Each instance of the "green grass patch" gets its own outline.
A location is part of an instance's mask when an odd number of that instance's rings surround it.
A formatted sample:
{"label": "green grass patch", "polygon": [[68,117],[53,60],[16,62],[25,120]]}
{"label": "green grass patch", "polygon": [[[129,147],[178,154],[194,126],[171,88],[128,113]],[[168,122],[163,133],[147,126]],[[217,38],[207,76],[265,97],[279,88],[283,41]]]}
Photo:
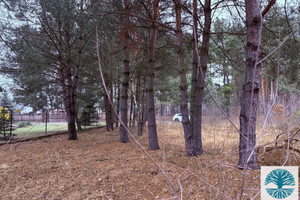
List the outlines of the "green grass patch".
{"label": "green grass patch", "polygon": [[[16,135],[15,137],[22,137],[24,136],[29,137],[33,137],[44,134],[45,132],[45,124],[34,124],[25,127],[17,128],[12,133]],[[60,131],[66,131],[68,130],[67,123],[63,124],[47,124],[47,134],[48,134]],[[97,124],[96,123],[91,125],[92,126],[82,126],[83,129],[87,129],[92,128],[96,126],[104,126],[105,124],[105,122],[101,122]]]}
{"label": "green grass patch", "polygon": [[[15,137],[18,137],[27,134],[31,136],[36,136],[45,133],[45,124],[34,124],[32,125],[20,128],[15,129],[12,133],[18,135]],[[47,133],[55,132],[60,131],[67,131],[67,124],[48,124],[47,127]]]}
{"label": "green grass patch", "polygon": [[100,122],[96,123],[92,123],[91,125],[87,126],[83,126],[82,124],[82,127],[81,125],[82,129],[87,129],[99,126],[104,126],[107,124],[104,122]]}

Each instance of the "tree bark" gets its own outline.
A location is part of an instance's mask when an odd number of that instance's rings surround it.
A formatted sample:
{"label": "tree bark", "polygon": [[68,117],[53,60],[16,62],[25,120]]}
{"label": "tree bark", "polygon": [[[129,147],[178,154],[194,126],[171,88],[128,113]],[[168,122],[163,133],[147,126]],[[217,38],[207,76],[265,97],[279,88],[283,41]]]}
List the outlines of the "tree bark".
{"label": "tree bark", "polygon": [[[79,71],[75,73],[79,73],[80,68],[81,68],[82,52],[82,42],[83,38],[82,27],[83,24],[81,22],[80,26],[78,42],[77,60],[77,63],[76,70]],[[75,116],[76,114],[76,120],[77,128],[78,130],[82,130],[80,121],[78,117],[78,107],[76,110]],[[80,3],[80,13],[83,14],[83,0],[81,0]]]}
{"label": "tree bark", "polygon": [[260,79],[260,73],[262,65],[261,63],[257,64],[257,63],[261,58],[261,43],[262,21],[262,17],[260,9],[260,3],[256,0],[252,1],[248,0],[245,0],[246,8],[246,19],[247,33],[246,56],[246,73],[245,80],[243,86],[243,91],[241,101],[240,126],[240,133],[239,156],[239,162],[238,167],[244,169],[258,169],[259,165],[257,159],[257,153],[254,148],[256,144],[256,117],[259,99]]}
{"label": "tree bark", "polygon": [[[120,111],[120,82],[119,67],[118,69],[118,73],[117,88],[117,114],[119,117]],[[116,119],[116,127],[119,127],[119,120],[117,116]]]}
{"label": "tree bark", "polygon": [[197,83],[198,65],[198,56],[197,52],[198,44],[197,23],[198,18],[197,13],[197,0],[193,0],[193,28],[194,26],[193,33],[193,37],[192,41],[193,49],[193,56],[192,71],[191,90],[191,94],[190,101],[191,103],[190,112],[191,130],[193,135],[193,139],[194,139],[196,132],[195,130],[197,130],[197,123],[195,115],[196,115],[195,111],[196,103],[196,89]]}
{"label": "tree bark", "polygon": [[133,105],[132,120],[132,128],[135,128],[136,124],[136,95],[134,96],[133,94],[132,102],[133,100]]}
{"label": "tree bark", "polygon": [[177,58],[178,68],[180,76],[180,94],[181,106],[180,106],[182,114],[182,121],[184,132],[186,151],[186,155],[189,157],[196,155],[193,143],[193,137],[191,131],[190,122],[189,122],[188,101],[187,87],[186,74],[186,69],[184,65],[183,50],[183,35],[182,31],[181,14],[181,0],[174,0],[175,5],[176,19],[176,31],[177,45],[176,43],[177,49]]}
{"label": "tree bark", "polygon": [[[109,118],[110,116],[110,128],[112,132],[114,129],[114,114],[112,105],[110,103],[109,107],[110,113]],[[114,98],[113,91],[113,72],[114,71],[110,70],[110,98],[112,102],[113,105],[113,96]],[[113,56],[112,59],[113,60],[114,60]]]}
{"label": "tree bark", "polygon": [[206,70],[207,72],[208,57],[209,45],[211,26],[211,0],[205,0],[204,9],[204,15],[205,19],[203,33],[203,38],[200,53],[200,66],[198,74],[196,90],[196,95],[195,116],[195,120],[193,138],[196,154],[200,155],[201,154],[203,153],[202,146],[202,111],[204,92],[205,84]]}
{"label": "tree bark", "polygon": [[[159,149],[157,134],[156,123],[155,113],[154,94],[154,68],[155,60],[154,55],[156,43],[157,31],[157,26],[153,21],[150,30],[150,37],[148,53],[149,53],[147,73],[147,87],[146,92],[148,115],[148,123],[149,145],[149,149],[154,150]],[[152,5],[152,20],[157,21],[158,21],[159,11],[159,0],[153,0]]]}
{"label": "tree bark", "polygon": [[[129,25],[129,16],[126,16],[125,24],[124,29],[125,27],[124,46],[124,58],[123,75],[121,93],[121,99],[120,103],[121,117],[123,124],[120,125],[120,142],[126,143],[129,142],[128,134],[126,129],[124,126],[128,127],[128,104],[127,102],[128,98],[129,78],[130,74],[129,57],[129,45],[128,47],[129,39],[129,31],[128,33]],[[124,4],[126,12],[129,13],[129,8],[130,0],[124,0]]]}
{"label": "tree bark", "polygon": [[67,22],[65,31],[66,33],[66,40],[67,46],[66,51],[67,59],[66,63],[67,71],[68,93],[69,110],[68,125],[68,140],[77,140],[76,121],[76,100],[75,100],[77,85],[78,78],[79,66],[77,65],[74,66],[75,70],[74,68],[75,73],[73,77],[72,76],[72,66],[73,68],[71,57],[71,47],[70,30],[70,26]]}
{"label": "tree bark", "polygon": [[131,129],[132,125],[133,111],[134,107],[133,109],[134,104],[133,93],[131,90],[130,101],[130,105],[129,120],[129,126]]}
{"label": "tree bark", "polygon": [[81,123],[78,117],[78,109],[76,109],[76,115],[75,113],[76,117],[76,120],[77,130],[80,131],[82,130]]}
{"label": "tree bark", "polygon": [[[141,101],[140,103],[141,92],[140,87],[141,89],[141,79],[140,74],[137,74],[136,90],[136,112],[137,120],[138,130],[139,130],[139,126],[141,117]],[[138,136],[139,134],[139,133],[138,131]]]}
{"label": "tree bark", "polygon": [[106,128],[108,132],[112,131],[113,130],[111,126],[112,122],[111,119],[112,121],[111,115],[112,117],[112,113],[111,106],[107,95],[105,92],[104,96],[105,114]]}
{"label": "tree bark", "polygon": [[147,110],[145,106],[145,78],[144,76],[144,81],[143,88],[141,88],[141,83],[140,86],[140,90],[139,88],[140,92],[138,93],[142,93],[140,97],[139,98],[141,97],[140,104],[139,122],[138,125],[138,136],[142,136],[143,131],[145,123],[147,122]]}
{"label": "tree bark", "polygon": [[160,106],[160,116],[164,116],[165,114],[165,108],[164,104],[161,103]]}
{"label": "tree bark", "polygon": [[171,116],[175,115],[176,114],[175,105],[173,104],[171,104],[170,108],[171,106],[170,110],[172,110],[170,112]]}
{"label": "tree bark", "polygon": [[262,91],[261,95],[262,97],[263,111],[266,116],[267,112],[267,96],[266,98],[267,92],[267,82],[266,78],[262,77],[261,81],[262,87],[261,85]]}
{"label": "tree bark", "polygon": [[[71,59],[71,55],[70,32],[70,28],[67,22],[65,32],[65,38],[62,33],[62,26],[59,14],[57,18],[58,26],[58,31],[59,51],[58,58],[59,66],[59,70],[60,84],[62,88],[64,106],[67,114],[68,132],[68,140],[78,140],[76,128],[76,103],[75,99],[78,80],[79,66],[75,64],[74,75],[72,79],[72,67],[73,67]],[[66,55],[66,61],[64,62],[62,54],[63,50]],[[61,47],[64,41],[66,44],[66,48],[65,50]],[[66,40],[63,41],[63,37]]]}

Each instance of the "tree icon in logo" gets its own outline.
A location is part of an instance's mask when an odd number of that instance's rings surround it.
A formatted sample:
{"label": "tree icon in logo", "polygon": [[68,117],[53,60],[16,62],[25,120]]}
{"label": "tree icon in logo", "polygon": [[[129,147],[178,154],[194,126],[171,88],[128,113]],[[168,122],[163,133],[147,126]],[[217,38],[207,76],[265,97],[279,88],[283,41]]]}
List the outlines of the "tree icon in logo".
{"label": "tree icon in logo", "polygon": [[285,186],[295,186],[295,180],[292,174],[288,171],[284,169],[275,169],[268,174],[265,181],[265,185],[267,185],[271,183],[275,184],[278,187],[276,188],[266,188],[267,191],[269,195],[277,199],[283,199],[289,196],[293,193],[294,189],[295,188],[282,188]]}

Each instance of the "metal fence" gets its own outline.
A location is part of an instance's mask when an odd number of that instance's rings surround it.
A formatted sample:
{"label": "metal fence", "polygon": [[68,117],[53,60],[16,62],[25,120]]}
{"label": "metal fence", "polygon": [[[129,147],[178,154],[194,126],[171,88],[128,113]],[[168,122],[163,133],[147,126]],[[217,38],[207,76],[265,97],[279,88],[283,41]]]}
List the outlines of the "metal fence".
{"label": "metal fence", "polygon": [[13,119],[16,122],[26,121],[37,122],[66,122],[67,120],[67,114],[62,113],[56,114],[48,113],[45,113],[41,114],[14,114]]}
{"label": "metal fence", "polygon": [[13,119],[11,114],[9,114],[13,112],[7,107],[5,107],[1,106],[0,111],[0,140],[2,139],[6,140],[12,137],[13,125]]}

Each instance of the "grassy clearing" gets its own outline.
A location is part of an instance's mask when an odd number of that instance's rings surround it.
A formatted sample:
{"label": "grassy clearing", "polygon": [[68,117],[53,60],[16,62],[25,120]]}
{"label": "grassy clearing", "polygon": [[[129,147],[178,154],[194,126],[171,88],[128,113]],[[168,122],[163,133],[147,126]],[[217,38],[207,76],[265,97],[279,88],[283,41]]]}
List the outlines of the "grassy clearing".
{"label": "grassy clearing", "polygon": [[[45,124],[34,124],[32,125],[20,128],[15,129],[13,133],[17,135],[17,137],[22,136],[25,134],[27,134],[31,136],[36,136],[40,134],[45,133]],[[48,124],[47,127],[47,133],[59,131],[66,131],[67,129],[67,124]]]}
{"label": "grassy clearing", "polygon": [[[45,133],[45,123],[40,123],[42,124],[33,124],[29,126],[24,127],[15,129],[13,133],[14,135],[15,133],[16,137],[25,137],[23,136],[30,137],[34,137]],[[52,133],[60,131],[67,131],[68,127],[67,128],[67,123],[49,123],[51,124],[47,124],[47,134]],[[85,129],[88,129],[96,126],[97,124],[93,124],[90,126],[84,126],[81,128]],[[102,126],[106,124],[102,122],[100,123],[98,123],[98,126]]]}

